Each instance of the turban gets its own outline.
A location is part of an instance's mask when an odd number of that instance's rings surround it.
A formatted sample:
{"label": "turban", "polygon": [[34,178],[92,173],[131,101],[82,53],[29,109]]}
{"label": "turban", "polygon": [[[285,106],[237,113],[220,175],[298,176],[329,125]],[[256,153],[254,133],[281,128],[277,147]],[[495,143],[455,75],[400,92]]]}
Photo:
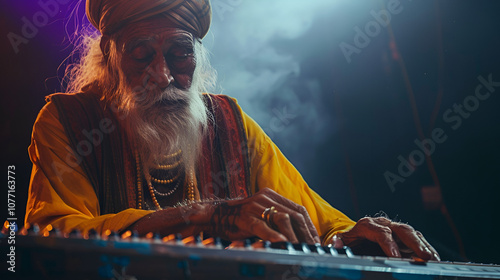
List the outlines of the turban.
{"label": "turban", "polygon": [[164,15],[168,17],[182,28],[199,38],[203,38],[207,33],[210,25],[211,17],[211,9],[209,0],[86,0],[86,13],[90,23],[104,35],[111,35],[127,24],[143,20],[158,15]]}

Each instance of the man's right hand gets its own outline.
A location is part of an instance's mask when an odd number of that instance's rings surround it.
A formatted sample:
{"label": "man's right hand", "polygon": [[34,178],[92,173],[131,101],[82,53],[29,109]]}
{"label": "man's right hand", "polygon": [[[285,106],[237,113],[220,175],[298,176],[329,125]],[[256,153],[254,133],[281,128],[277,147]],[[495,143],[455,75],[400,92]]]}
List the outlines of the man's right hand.
{"label": "man's right hand", "polygon": [[[219,205],[214,205],[209,213],[211,219],[207,230],[215,236],[230,240],[239,240],[255,236],[273,242],[288,241],[294,243],[304,242],[309,244],[320,243],[320,239],[316,230],[305,208],[280,195],[273,190],[265,188],[250,197],[243,199],[223,201]],[[277,212],[270,213],[270,221],[269,225],[262,217],[263,212],[267,209],[273,207]]]}
{"label": "man's right hand", "polygon": [[[288,241],[294,243],[304,242],[309,244],[320,243],[320,238],[305,208],[280,195],[273,190],[265,188],[250,197],[242,199],[194,202],[183,206],[156,211],[142,218],[128,229],[136,230],[141,236],[151,232],[157,232],[163,235],[175,233],[180,233],[184,236],[194,235],[204,231],[230,241],[239,240],[252,237],[256,237],[273,242]],[[262,218],[263,211],[274,206],[275,211],[270,212],[269,223]]]}

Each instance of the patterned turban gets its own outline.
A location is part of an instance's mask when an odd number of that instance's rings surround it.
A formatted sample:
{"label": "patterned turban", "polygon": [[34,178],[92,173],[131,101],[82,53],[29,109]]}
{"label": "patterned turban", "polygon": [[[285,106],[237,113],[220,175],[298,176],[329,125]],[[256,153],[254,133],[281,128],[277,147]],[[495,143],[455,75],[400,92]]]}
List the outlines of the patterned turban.
{"label": "patterned turban", "polygon": [[93,26],[99,30],[102,34],[111,35],[127,24],[135,22],[162,14],[168,17],[176,23],[182,28],[199,38],[203,38],[207,34],[211,20],[211,9],[209,0],[86,0],[86,13],[89,20]]}

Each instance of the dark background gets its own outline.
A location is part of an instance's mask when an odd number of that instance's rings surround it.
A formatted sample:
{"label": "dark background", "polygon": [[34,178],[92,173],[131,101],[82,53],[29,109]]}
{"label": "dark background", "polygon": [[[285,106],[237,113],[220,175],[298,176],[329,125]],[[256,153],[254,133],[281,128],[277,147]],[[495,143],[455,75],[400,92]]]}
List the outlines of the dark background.
{"label": "dark background", "polygon": [[[429,1],[400,1],[401,13],[391,15],[390,25],[381,28],[365,47],[347,61],[339,46],[343,42],[354,46],[355,26],[362,29],[374,19],[370,13],[384,9],[390,1],[245,1],[213,0],[213,26],[203,43],[211,50],[213,65],[219,72],[219,87],[215,90],[237,98],[242,108],[260,124],[299,170],[310,185],[329,202],[355,220],[384,211],[391,218],[406,222],[419,229],[447,260],[466,260],[489,263],[500,263],[498,241],[500,166],[499,87],[468,116],[456,130],[443,117],[444,112],[475,93],[479,75],[500,82],[499,1]],[[68,38],[74,38],[75,24],[85,23],[83,5],[70,1],[59,0],[57,13],[49,14],[34,0],[2,2],[1,17],[1,125],[2,167],[6,171],[8,165],[16,165],[16,217],[23,220],[31,167],[27,152],[32,126],[47,94],[61,91],[60,82],[65,65],[62,61],[71,53],[72,46]],[[414,139],[429,138],[433,128],[441,128],[447,136],[446,141],[437,145],[429,160],[418,166],[414,172],[391,190],[384,177],[386,170],[398,175],[399,155],[406,159],[416,147]],[[19,44],[17,54],[8,38],[9,32],[22,36],[23,16],[32,23],[36,14],[43,24],[43,12],[48,20],[24,43]],[[425,203],[422,197],[422,187],[432,187],[434,203]],[[7,180],[5,176],[1,213],[0,218],[6,218]]]}

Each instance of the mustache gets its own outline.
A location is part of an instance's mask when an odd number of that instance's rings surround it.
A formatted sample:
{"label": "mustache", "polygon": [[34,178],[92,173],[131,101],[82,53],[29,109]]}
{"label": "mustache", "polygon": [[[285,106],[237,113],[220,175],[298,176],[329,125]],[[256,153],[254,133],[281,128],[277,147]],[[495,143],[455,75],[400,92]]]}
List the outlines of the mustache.
{"label": "mustache", "polygon": [[163,90],[157,88],[149,90],[143,90],[140,92],[134,92],[134,103],[138,105],[143,108],[159,107],[163,107],[167,108],[170,107],[173,109],[184,107],[189,105],[190,101],[190,94],[189,90],[185,90],[177,88],[171,84],[170,86]]}

